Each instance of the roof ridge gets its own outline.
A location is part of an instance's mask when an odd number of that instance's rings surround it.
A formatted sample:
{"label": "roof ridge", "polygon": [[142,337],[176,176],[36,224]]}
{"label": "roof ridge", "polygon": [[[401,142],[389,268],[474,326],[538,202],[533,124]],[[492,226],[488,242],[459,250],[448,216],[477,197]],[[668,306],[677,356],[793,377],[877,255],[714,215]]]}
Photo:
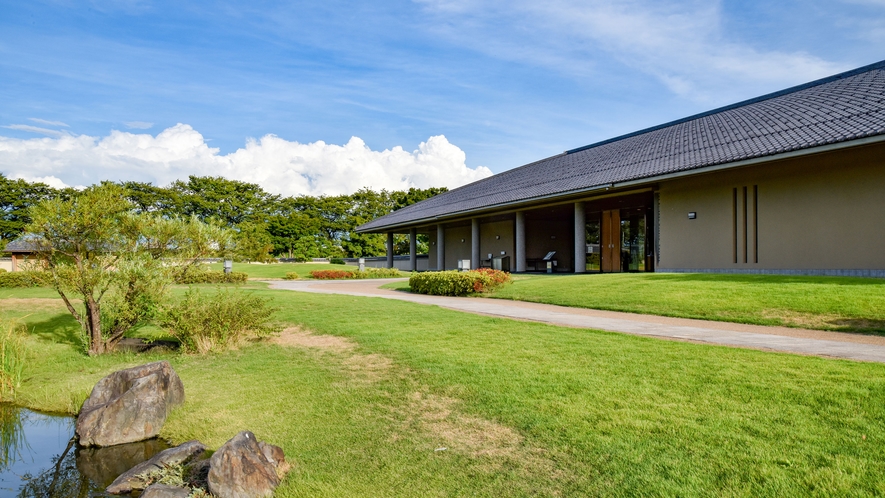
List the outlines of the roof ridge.
{"label": "roof ridge", "polygon": [[771,99],[829,83],[879,69],[885,69],[885,59],[871,64],[788,88],[707,111],[672,121],[594,143],[565,151],[564,154],[571,154],[622,140],[690,121]]}

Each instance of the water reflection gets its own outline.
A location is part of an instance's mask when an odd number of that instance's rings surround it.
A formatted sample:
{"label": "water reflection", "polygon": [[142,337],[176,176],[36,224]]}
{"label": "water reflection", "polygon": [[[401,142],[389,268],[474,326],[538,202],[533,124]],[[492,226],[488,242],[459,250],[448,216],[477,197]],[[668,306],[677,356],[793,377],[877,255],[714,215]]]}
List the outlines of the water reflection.
{"label": "water reflection", "polygon": [[168,447],[163,441],[157,439],[105,448],[79,448],[72,441],[75,420],[71,417],[42,414],[13,406],[0,404],[0,484],[0,497],[37,498],[101,497],[110,496],[103,491],[117,476]]}

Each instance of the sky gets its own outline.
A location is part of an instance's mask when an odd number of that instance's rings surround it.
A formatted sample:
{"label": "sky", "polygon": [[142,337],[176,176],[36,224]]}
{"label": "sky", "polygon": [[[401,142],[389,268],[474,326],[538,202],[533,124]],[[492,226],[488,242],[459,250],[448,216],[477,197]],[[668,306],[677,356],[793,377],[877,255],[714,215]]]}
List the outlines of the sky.
{"label": "sky", "polygon": [[606,0],[488,1],[440,0],[252,2],[117,0],[0,0],[0,174],[57,186],[85,186],[104,180],[150,182],[160,186],[191,175],[210,175],[251,182],[280,195],[338,195],[364,188],[395,190],[441,186],[452,188],[568,150],[885,59],[885,0],[782,1]]}

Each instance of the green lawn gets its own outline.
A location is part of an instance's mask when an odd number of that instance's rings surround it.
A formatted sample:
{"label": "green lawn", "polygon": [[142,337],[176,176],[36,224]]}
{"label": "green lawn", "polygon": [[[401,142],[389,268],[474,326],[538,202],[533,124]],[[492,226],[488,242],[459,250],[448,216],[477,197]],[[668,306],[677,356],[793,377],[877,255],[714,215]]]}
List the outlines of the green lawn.
{"label": "green lawn", "polygon": [[51,300],[32,294],[13,300],[18,290],[0,289],[0,309],[4,315],[21,316],[30,326],[32,356],[19,402],[34,408],[75,411],[97,379],[112,370],[162,357],[170,359],[186,385],[187,402],[173,413],[161,434],[175,442],[197,438],[216,448],[240,429],[249,428],[259,437],[281,446],[295,466],[276,496],[423,496],[740,495],[744,496],[867,495],[885,494],[885,365],[725,348],[492,318],[390,300],[266,290],[262,284],[250,284],[252,291],[273,297],[281,308],[278,319],[340,340],[311,341],[310,335],[290,335],[287,345],[256,344],[215,357],[111,355],[92,359],[79,352],[75,323]]}
{"label": "green lawn", "polygon": [[514,283],[495,292],[491,297],[587,308],[766,325],[779,325],[839,331],[854,331],[880,334],[885,333],[885,279],[820,277],[761,275],[682,274],[593,274],[560,276],[514,276]]}

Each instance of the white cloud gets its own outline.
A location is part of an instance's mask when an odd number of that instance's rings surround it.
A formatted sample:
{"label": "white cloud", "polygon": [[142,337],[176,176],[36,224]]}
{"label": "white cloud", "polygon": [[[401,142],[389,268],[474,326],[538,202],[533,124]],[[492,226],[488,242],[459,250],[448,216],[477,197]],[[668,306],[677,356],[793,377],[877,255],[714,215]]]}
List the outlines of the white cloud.
{"label": "white cloud", "polygon": [[[720,2],[704,0],[678,0],[665,2],[645,0],[551,0],[544,2],[529,0],[495,0],[483,2],[466,2],[458,0],[414,0],[424,5],[436,32],[454,41],[499,58],[544,66],[582,78],[594,75],[601,57],[613,58],[628,66],[655,76],[674,93],[698,100],[706,100],[711,94],[756,84],[770,88],[814,80],[849,68],[802,52],[787,52],[762,48],[728,36]],[[861,0],[878,3],[885,0]]]}
{"label": "white cloud", "polygon": [[124,124],[127,128],[134,129],[149,129],[153,127],[155,123],[140,121],[131,121],[129,122],[125,122]]}
{"label": "white cloud", "polygon": [[69,127],[69,125],[65,123],[60,121],[56,121],[46,120],[38,118],[28,118],[30,121],[45,125],[52,126]]}
{"label": "white cloud", "polygon": [[93,184],[103,180],[133,180],[165,185],[176,179],[185,179],[188,175],[217,176],[259,184],[269,192],[287,195],[309,194],[313,195],[350,193],[364,187],[393,190],[446,186],[452,188],[490,176],[492,171],[485,167],[467,168],[465,153],[441,135],[431,137],[411,153],[398,146],[381,152],[372,150],[359,138],[353,137],[344,145],[327,144],[321,141],[305,144],[285,140],[273,135],[247,141],[245,147],[226,155],[219,154],[219,150],[208,146],[204,137],[189,125],[179,124],[164,130],[156,136],[116,131],[105,137],[62,135],[56,138],[22,139],[0,137],[0,171],[12,178],[39,179],[73,185]]}
{"label": "white cloud", "polygon": [[63,131],[56,130],[29,125],[21,124],[13,124],[4,126],[2,127],[15,130],[23,131],[51,136],[59,137],[67,135],[67,133]]}

